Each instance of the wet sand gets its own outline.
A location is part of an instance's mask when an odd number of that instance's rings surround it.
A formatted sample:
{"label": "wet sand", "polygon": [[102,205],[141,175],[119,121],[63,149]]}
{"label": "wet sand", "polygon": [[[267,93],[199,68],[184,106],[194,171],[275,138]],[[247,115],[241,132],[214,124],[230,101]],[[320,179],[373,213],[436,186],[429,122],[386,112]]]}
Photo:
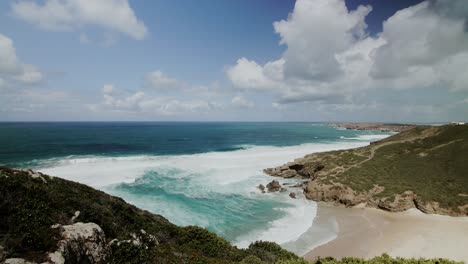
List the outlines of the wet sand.
{"label": "wet sand", "polygon": [[336,221],[338,232],[336,239],[315,248],[304,255],[305,259],[314,259],[319,256],[323,257],[330,256],[337,258],[348,256],[370,258],[386,253],[394,257],[401,257],[448,258],[448,259],[468,262],[468,217],[453,217],[437,215],[426,215],[416,209],[398,213],[393,213],[371,208],[342,208],[319,203],[317,216],[313,224],[324,225],[323,221]]}

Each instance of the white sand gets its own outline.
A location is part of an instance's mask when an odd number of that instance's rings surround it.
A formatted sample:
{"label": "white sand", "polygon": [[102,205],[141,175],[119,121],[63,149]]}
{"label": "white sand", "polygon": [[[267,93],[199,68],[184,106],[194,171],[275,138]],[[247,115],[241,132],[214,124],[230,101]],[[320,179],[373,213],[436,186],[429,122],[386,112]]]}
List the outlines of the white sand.
{"label": "white sand", "polygon": [[334,215],[339,227],[338,238],[305,254],[306,259],[314,259],[319,256],[331,256],[337,258],[348,256],[370,258],[386,253],[394,257],[404,257],[445,258],[453,260],[468,262],[468,217],[453,217],[437,215],[427,215],[415,209],[399,213],[391,213],[376,209],[368,208],[342,208],[319,204],[317,222],[321,215],[327,216]]}

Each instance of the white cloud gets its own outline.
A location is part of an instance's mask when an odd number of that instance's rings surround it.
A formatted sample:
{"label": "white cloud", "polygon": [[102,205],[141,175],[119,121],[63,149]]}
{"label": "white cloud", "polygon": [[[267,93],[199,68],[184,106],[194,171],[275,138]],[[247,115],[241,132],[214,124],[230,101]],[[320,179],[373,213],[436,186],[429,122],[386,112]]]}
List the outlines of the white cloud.
{"label": "white cloud", "polygon": [[361,6],[355,11],[349,13],[343,0],[300,0],[296,2],[294,10],[287,19],[274,23],[275,31],[281,36],[281,44],[287,45],[287,49],[283,56],[285,61],[284,66],[285,74],[287,78],[292,78],[322,80],[328,80],[333,79],[342,72],[335,55],[345,50],[357,40],[363,37],[366,26],[364,20],[366,16],[372,9],[367,6]]}
{"label": "white cloud", "polygon": [[[13,41],[9,38],[1,34],[0,35],[0,77],[7,79],[9,78],[20,82],[26,84],[33,84],[41,82],[43,79],[43,74],[33,65],[25,64],[20,61],[17,56]],[[6,82],[4,79],[3,81],[4,85]]]}
{"label": "white cloud", "polygon": [[263,64],[244,58],[239,59],[235,65],[227,67],[226,74],[235,87],[246,90],[260,90],[269,91],[276,94],[278,103],[288,103],[302,101],[316,101],[326,104],[338,104],[349,105],[367,91],[372,90],[428,88],[433,89],[437,88],[452,91],[468,91],[468,40],[467,25],[468,9],[459,7],[465,5],[464,0],[437,0],[426,2],[401,10],[384,22],[383,31],[375,36],[369,36],[366,32],[365,18],[372,8],[361,6],[352,12],[348,10],[343,0],[298,0],[288,19],[273,23],[275,30],[281,37],[281,41],[287,48],[281,58]]}
{"label": "white cloud", "polygon": [[223,108],[221,104],[196,99],[192,100],[184,100],[166,96],[156,96],[147,94],[141,91],[137,91],[129,94],[120,92],[111,84],[105,84],[102,90],[103,99],[100,105],[92,105],[90,109],[96,111],[106,109],[107,110],[123,112],[144,113],[164,116],[185,114],[190,113],[197,113],[210,112],[216,109],[221,109]]}
{"label": "white cloud", "polygon": [[170,77],[162,72],[160,71],[154,71],[147,74],[146,74],[145,78],[148,85],[153,88],[160,89],[171,88],[175,88],[184,86],[184,83],[177,80],[177,79]]}
{"label": "white cloud", "polygon": [[258,64],[254,61],[251,61],[245,58],[237,59],[237,62],[235,66],[228,67],[226,72],[230,80],[238,87],[246,89],[268,90],[277,89],[279,84],[278,81],[282,80],[284,60],[281,60],[270,62],[262,66]]}
{"label": "white cloud", "polygon": [[101,0],[97,1],[91,0],[47,0],[42,4],[35,1],[15,1],[12,5],[12,11],[15,16],[40,28],[45,30],[56,31],[71,31],[83,28],[84,26],[93,25],[101,27],[107,30],[119,32],[127,35],[135,39],[140,40],[146,36],[148,31],[144,23],[137,18],[133,10],[130,6],[128,0]]}
{"label": "white cloud", "polygon": [[[401,10],[384,22],[381,38],[385,40],[385,44],[375,50],[373,67],[370,73],[371,77],[378,80],[384,80],[392,82],[394,87],[401,89],[430,87],[436,85],[445,86],[453,90],[468,89],[465,76],[468,72],[468,58],[465,54],[468,50],[468,34],[465,29],[466,18],[449,17],[440,14],[430,2],[423,2],[417,5]],[[449,7],[460,1],[436,1],[443,7]]]}
{"label": "white cloud", "polygon": [[242,96],[236,96],[231,100],[231,104],[235,107],[240,108],[252,108],[254,107],[254,103],[248,100]]}

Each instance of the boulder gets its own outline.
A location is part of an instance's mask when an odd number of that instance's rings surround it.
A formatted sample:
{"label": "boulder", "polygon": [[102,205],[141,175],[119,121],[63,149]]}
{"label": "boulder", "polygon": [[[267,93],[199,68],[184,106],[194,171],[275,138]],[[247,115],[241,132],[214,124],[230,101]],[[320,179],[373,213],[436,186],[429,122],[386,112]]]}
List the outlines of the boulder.
{"label": "boulder", "polygon": [[268,190],[268,192],[275,192],[279,191],[281,187],[280,183],[276,180],[274,180],[272,181],[266,185],[266,187]]}
{"label": "boulder", "polygon": [[51,228],[58,228],[61,233],[62,238],[58,243],[58,249],[54,252],[48,255],[49,262],[58,264],[69,263],[106,263],[110,250],[106,242],[105,235],[101,227],[94,223],[82,223],[80,222],[75,224],[62,226],[60,225],[55,225]]}
{"label": "boulder", "polygon": [[294,198],[292,199],[296,199],[296,193],[295,192],[291,192],[289,195],[289,197]]}
{"label": "boulder", "polygon": [[262,184],[260,184],[260,186],[259,184],[257,188],[263,193],[265,193],[265,186]]}

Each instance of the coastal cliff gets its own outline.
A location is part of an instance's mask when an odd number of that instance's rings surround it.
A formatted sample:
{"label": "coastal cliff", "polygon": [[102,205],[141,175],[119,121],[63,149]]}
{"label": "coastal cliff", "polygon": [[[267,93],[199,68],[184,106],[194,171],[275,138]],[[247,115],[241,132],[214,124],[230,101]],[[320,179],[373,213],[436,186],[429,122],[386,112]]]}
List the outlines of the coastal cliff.
{"label": "coastal cliff", "polygon": [[374,207],[389,211],[402,211],[412,208],[417,208],[423,212],[456,216],[468,216],[468,165],[467,161],[468,153],[468,125],[446,125],[444,126],[420,126],[407,129],[400,133],[376,142],[372,142],[369,146],[353,149],[311,154],[279,167],[265,169],[264,172],[272,176],[287,178],[300,178],[306,180],[302,185],[305,196],[311,200],[327,202],[348,207],[357,206],[363,206]]}
{"label": "coastal cliff", "polygon": [[220,237],[202,228],[193,226],[181,227],[174,225],[163,217],[138,208],[117,197],[111,196],[88,186],[59,178],[28,170],[16,170],[0,167],[0,263],[18,264],[49,263],[180,263],[275,263],[282,260],[299,259],[296,255],[283,249],[279,245],[269,242],[254,242],[246,249],[239,249]]}

